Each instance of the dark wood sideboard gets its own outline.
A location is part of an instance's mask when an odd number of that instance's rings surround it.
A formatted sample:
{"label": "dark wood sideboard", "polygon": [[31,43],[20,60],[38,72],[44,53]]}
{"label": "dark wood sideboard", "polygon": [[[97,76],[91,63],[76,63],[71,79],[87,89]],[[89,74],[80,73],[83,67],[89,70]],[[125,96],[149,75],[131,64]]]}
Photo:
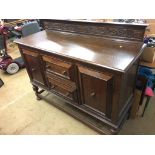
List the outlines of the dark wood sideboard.
{"label": "dark wood sideboard", "polygon": [[41,20],[43,26],[45,30],[15,41],[18,44],[21,54],[24,59],[29,77],[38,100],[42,97],[41,94],[45,90],[57,95],[64,101],[65,105],[54,104],[59,108],[65,111],[103,134],[117,134],[127,117],[134,98],[134,92],[136,75],[138,67],[139,59],[145,47],[143,43],[143,38],[146,26],[145,24],[132,24],[110,23],[105,23],[77,20]]}

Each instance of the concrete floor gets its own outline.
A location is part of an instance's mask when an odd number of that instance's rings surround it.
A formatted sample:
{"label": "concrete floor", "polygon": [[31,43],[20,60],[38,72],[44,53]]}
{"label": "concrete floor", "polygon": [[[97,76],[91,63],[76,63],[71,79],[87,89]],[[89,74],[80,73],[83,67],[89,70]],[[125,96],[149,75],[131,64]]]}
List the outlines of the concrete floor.
{"label": "concrete floor", "polygon": [[[8,135],[16,134],[14,135],[29,134],[61,134],[59,135],[65,134],[74,135],[72,134],[93,135],[99,134],[82,123],[65,113],[59,110],[53,106],[43,100],[37,101],[31,86],[27,73],[25,69],[18,71],[18,73],[14,75],[10,75],[3,73],[5,72],[0,71],[0,76],[3,80],[5,84],[4,86],[0,88],[0,135]],[[155,134],[155,98],[152,98],[151,102],[147,109],[144,117],[132,120],[127,120],[119,134]],[[16,49],[9,53],[14,57],[18,57],[19,53],[17,49]],[[52,100],[54,102],[62,102],[53,95]]]}

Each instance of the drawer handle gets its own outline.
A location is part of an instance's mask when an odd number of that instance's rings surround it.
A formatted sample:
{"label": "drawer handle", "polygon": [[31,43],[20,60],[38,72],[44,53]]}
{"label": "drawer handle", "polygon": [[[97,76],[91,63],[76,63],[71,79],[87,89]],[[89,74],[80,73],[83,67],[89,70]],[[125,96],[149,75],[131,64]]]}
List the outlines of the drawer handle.
{"label": "drawer handle", "polygon": [[70,93],[68,91],[65,95],[65,96],[69,96]]}
{"label": "drawer handle", "polygon": [[93,92],[89,95],[92,97],[93,97],[97,94],[94,92]]}
{"label": "drawer handle", "polygon": [[51,88],[54,89],[55,87],[55,85],[52,85]]}
{"label": "drawer handle", "polygon": [[63,75],[67,75],[67,71],[63,71],[62,73]]}
{"label": "drawer handle", "polygon": [[30,70],[34,71],[37,69],[33,68]]}
{"label": "drawer handle", "polygon": [[47,65],[46,68],[50,68],[50,65]]}

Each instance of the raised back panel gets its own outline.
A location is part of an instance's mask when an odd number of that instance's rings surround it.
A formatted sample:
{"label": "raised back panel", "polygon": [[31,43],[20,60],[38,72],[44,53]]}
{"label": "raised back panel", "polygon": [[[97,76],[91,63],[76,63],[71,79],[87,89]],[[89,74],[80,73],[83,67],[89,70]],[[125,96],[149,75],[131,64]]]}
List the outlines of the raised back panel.
{"label": "raised back panel", "polygon": [[43,19],[45,20],[41,20],[43,27],[48,30],[52,30],[57,31],[74,33],[81,34],[91,35],[103,37],[107,37],[120,39],[131,40],[143,41],[144,32],[147,25],[143,24],[144,25],[134,24],[122,24],[124,25],[117,23],[103,23],[91,22],[81,21],[63,20],[49,20]]}

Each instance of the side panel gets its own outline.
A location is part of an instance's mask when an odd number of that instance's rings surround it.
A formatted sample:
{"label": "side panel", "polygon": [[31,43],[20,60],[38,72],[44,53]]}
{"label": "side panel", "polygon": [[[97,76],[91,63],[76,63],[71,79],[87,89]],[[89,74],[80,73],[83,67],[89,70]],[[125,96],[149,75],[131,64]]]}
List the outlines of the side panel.
{"label": "side panel", "polygon": [[122,77],[121,90],[120,96],[119,107],[119,117],[121,116],[128,105],[131,104],[131,103],[134,98],[134,91],[136,80],[138,65],[138,59],[124,74]]}

